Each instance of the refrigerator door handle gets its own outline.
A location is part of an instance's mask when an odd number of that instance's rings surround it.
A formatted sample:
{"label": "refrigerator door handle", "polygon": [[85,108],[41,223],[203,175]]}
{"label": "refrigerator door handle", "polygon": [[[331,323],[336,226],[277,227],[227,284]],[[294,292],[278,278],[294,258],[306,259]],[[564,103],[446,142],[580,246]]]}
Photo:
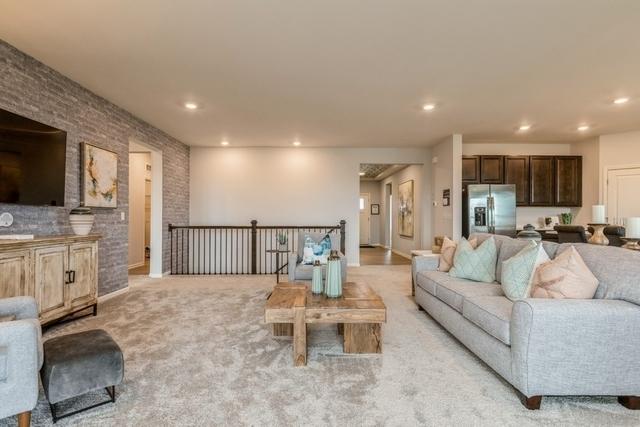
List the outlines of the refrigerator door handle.
{"label": "refrigerator door handle", "polygon": [[487,199],[487,229],[489,233],[494,234],[495,232],[495,201],[493,197],[491,196],[490,195]]}

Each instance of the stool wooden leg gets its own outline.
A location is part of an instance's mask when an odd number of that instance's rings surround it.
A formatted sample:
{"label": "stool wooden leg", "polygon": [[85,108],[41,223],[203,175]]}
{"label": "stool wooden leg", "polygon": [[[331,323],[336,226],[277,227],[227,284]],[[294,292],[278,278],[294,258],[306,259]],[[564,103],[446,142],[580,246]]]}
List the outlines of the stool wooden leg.
{"label": "stool wooden leg", "polygon": [[382,353],[382,329],[380,323],[362,323],[358,324],[354,323],[346,323],[344,326],[344,353]]}
{"label": "stool wooden leg", "polygon": [[29,411],[18,414],[18,426],[21,427],[29,427],[31,422],[31,411]]}
{"label": "stool wooden leg", "polygon": [[305,316],[305,307],[294,307],[293,343],[294,357],[294,366],[305,366],[307,361],[306,327]]}

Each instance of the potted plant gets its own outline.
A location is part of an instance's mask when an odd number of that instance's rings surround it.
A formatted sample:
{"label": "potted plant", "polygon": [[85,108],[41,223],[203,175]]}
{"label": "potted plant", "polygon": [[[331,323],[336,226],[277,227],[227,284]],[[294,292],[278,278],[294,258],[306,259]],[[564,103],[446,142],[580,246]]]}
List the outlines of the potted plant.
{"label": "potted plant", "polygon": [[278,249],[282,251],[287,251],[288,249],[287,245],[288,241],[288,237],[286,233],[284,232],[279,232],[277,235],[277,241],[279,246]]}

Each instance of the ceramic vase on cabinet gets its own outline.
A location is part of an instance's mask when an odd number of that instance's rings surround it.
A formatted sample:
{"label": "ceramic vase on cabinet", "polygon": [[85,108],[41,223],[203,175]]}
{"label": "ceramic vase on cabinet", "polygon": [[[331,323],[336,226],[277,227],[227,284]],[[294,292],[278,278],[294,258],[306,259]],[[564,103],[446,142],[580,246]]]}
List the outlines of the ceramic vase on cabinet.
{"label": "ceramic vase on cabinet", "polygon": [[341,263],[340,258],[337,254],[337,251],[332,251],[327,262],[326,273],[326,278],[325,295],[330,298],[336,298],[342,296],[342,286]]}
{"label": "ceramic vase on cabinet", "polygon": [[312,293],[317,295],[323,293],[324,289],[323,282],[322,267],[319,261],[315,261],[312,272]]}
{"label": "ceramic vase on cabinet", "polygon": [[84,236],[89,234],[92,228],[94,221],[94,216],[90,208],[84,207],[79,207],[71,210],[69,217],[70,223],[73,230],[76,235]]}

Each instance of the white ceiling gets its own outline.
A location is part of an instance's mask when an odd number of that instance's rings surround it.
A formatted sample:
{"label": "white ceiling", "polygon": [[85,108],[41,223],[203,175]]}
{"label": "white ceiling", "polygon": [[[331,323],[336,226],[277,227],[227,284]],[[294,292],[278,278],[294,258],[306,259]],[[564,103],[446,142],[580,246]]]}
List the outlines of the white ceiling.
{"label": "white ceiling", "polygon": [[[580,139],[575,127],[584,122],[593,126],[591,135],[640,129],[640,0],[477,0],[227,0],[74,0],[52,1],[0,1],[0,37],[100,95],[191,145],[217,145],[225,137],[233,146],[288,146],[297,136],[305,146],[426,146],[454,132],[473,140],[541,140],[564,141]],[[514,135],[514,128],[525,120],[534,126],[527,135]],[[612,106],[612,98],[624,95],[634,98],[625,106]],[[186,100],[199,102],[203,108],[192,113],[181,106]],[[424,102],[436,102],[437,108],[428,114],[420,110]]]}

